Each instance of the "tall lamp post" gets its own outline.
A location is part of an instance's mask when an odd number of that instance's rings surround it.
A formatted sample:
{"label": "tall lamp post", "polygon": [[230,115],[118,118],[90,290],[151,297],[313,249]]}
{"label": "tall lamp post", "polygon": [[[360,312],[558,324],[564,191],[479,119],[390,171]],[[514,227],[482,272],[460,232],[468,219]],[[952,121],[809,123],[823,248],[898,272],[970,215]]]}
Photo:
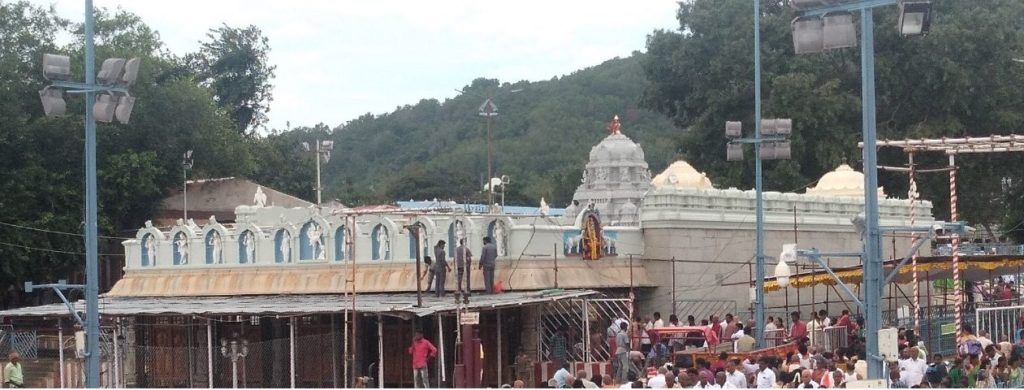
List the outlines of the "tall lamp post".
{"label": "tall lamp post", "polygon": [[[755,151],[755,208],[756,222],[755,267],[756,271],[754,291],[755,295],[755,337],[759,346],[764,346],[765,305],[764,283],[765,275],[764,234],[763,179],[762,160],[791,159],[791,144],[788,138],[792,131],[792,119],[760,119],[760,99],[756,97],[755,102],[756,111],[755,116],[759,119],[755,126],[755,133],[753,138],[741,138],[742,132],[742,122],[726,122],[726,130],[725,134],[729,141],[727,145],[726,156],[728,161],[739,161],[743,159],[743,144],[753,144]],[[754,73],[759,75],[759,70]]]}
{"label": "tall lamp post", "polygon": [[494,203],[493,199],[494,185],[493,181],[492,162],[493,148],[492,143],[491,118],[498,115],[497,111],[497,107],[494,103],[492,98],[488,97],[480,107],[479,110],[479,115],[486,117],[487,147],[487,176],[489,181],[488,184],[488,209],[490,209]]}
{"label": "tall lamp post", "polygon": [[188,204],[187,201],[187,175],[188,171],[192,169],[193,165],[193,161],[192,157],[193,151],[191,149],[186,151],[183,155],[182,163],[183,179],[183,221],[188,222],[187,209]]}
{"label": "tall lamp post", "polygon": [[246,357],[249,351],[248,348],[248,341],[239,337],[238,333],[233,333],[232,337],[229,339],[222,338],[220,351],[223,357],[231,359],[232,365],[232,382],[233,388],[238,388],[238,360]]}
{"label": "tall lamp post", "polygon": [[322,194],[321,175],[321,158],[325,164],[329,162],[332,150],[333,150],[333,141],[329,140],[320,140],[318,139],[312,147],[308,142],[302,142],[303,150],[308,153],[312,153],[316,155],[316,203],[318,207],[322,203],[321,192]]}
{"label": "tall lamp post", "polygon": [[[494,205],[493,197],[493,189],[494,185],[491,181],[493,177],[493,153],[491,123],[491,118],[498,115],[498,108],[494,102],[494,98],[488,95],[478,109],[479,115],[485,117],[487,142],[487,178],[488,182],[486,183],[488,195],[488,210]],[[456,89],[456,92],[472,95],[478,97],[482,96],[465,90]],[[508,93],[517,93],[523,90],[521,88],[508,91]]]}
{"label": "tall lamp post", "polygon": [[913,0],[792,0],[791,4],[803,14],[792,22],[794,49],[797,54],[815,53],[828,49],[856,46],[856,35],[852,12],[861,11],[861,47],[863,152],[865,183],[865,222],[863,264],[863,279],[866,346],[869,379],[883,379],[882,362],[879,354],[878,333],[881,327],[881,299],[883,283],[883,268],[881,248],[881,233],[879,225],[876,132],[875,79],[874,65],[873,8],[898,4],[900,9],[898,28],[902,35],[927,35],[931,18],[930,1]]}
{"label": "tall lamp post", "polygon": [[[754,143],[755,157],[755,222],[756,226],[755,253],[755,329],[756,341],[759,346],[764,346],[765,309],[764,294],[765,263],[764,248],[763,175],[762,159],[790,159],[790,143],[784,138],[791,133],[791,119],[762,120],[761,113],[760,8],[760,0],[754,0],[754,39],[755,95],[755,130],[753,138],[741,138],[742,126],[740,122],[726,122],[726,137],[732,139],[727,146],[727,160],[732,161],[742,160],[742,143]],[[769,152],[767,157],[762,156],[762,152]],[[761,137],[769,134],[773,137]]]}
{"label": "tall lamp post", "polygon": [[43,59],[43,76],[52,83],[39,92],[45,116],[59,116],[66,112],[66,104],[63,98],[64,91],[83,94],[85,99],[85,232],[86,278],[85,290],[86,306],[86,317],[85,321],[86,343],[85,388],[96,388],[100,387],[100,360],[99,337],[98,272],[96,146],[96,121],[109,123],[116,119],[122,123],[128,123],[136,98],[129,95],[127,88],[137,79],[140,63],[139,59],[110,58],[103,61],[99,73],[95,72],[94,15],[92,0],[85,0],[84,20],[85,83],[72,82],[69,56],[46,54]]}

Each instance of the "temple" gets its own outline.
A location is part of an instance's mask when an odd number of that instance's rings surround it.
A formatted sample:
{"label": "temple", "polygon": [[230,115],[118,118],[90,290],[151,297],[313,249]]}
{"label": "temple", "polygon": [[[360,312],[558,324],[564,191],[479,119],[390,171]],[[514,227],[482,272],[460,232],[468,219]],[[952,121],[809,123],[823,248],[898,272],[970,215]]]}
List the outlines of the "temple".
{"label": "temple", "polygon": [[[450,387],[456,361],[453,356],[456,330],[474,329],[463,338],[477,337],[486,356],[479,386],[494,386],[527,376],[536,385],[549,376],[555,334],[569,328],[572,359],[595,364],[587,370],[606,372],[610,352],[599,336],[612,319],[655,312],[706,317],[711,314],[735,313],[750,319],[755,197],[754,191],[715,187],[714,180],[685,161],[676,161],[652,178],[642,147],[625,135],[616,118],[607,136],[592,148],[571,204],[562,209],[543,206],[494,208],[441,201],[405,202],[380,206],[312,205],[273,190],[234,181],[210,181],[205,197],[222,199],[189,220],[175,219],[165,212],[124,242],[124,276],[101,300],[101,314],[121,344],[104,383],[151,387],[168,386],[199,387],[228,385],[230,362],[209,348],[239,337],[260,348],[243,363],[249,374],[242,383],[255,387],[344,386],[358,376],[373,376],[387,386],[410,386],[409,356],[403,352],[414,329],[421,329],[443,349],[442,361]],[[863,210],[863,175],[844,163],[803,193],[765,192],[766,252],[773,257],[784,243],[800,242],[825,250],[860,251],[861,240],[850,221]],[[484,296],[481,272],[472,269],[473,296],[465,303],[453,303],[454,273],[448,275],[446,298],[416,294],[427,287],[416,261],[443,239],[449,259],[460,244],[479,254],[486,236],[495,242],[498,254],[496,276],[505,293]],[[909,200],[886,198],[880,200],[881,225],[907,226]],[[31,318],[68,316],[61,304],[10,310],[0,314],[15,323]],[[917,205],[916,223],[923,227],[932,224],[930,201]],[[481,313],[478,324],[469,328],[457,324],[457,316],[467,309]],[[805,300],[829,307],[828,289],[806,293]],[[886,254],[908,248],[907,240],[885,242]],[[769,296],[769,303],[781,307],[792,298],[788,292]],[[242,199],[225,213],[223,199]],[[836,259],[834,265],[857,264],[857,259]],[[171,359],[172,365],[150,365],[161,359]]]}

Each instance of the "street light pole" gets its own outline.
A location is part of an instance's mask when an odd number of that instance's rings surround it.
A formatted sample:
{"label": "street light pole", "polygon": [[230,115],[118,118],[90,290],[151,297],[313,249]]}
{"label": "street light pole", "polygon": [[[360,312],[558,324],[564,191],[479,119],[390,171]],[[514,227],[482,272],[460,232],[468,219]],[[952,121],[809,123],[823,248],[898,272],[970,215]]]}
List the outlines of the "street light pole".
{"label": "street light pole", "polygon": [[[881,328],[880,304],[884,277],[881,248],[881,230],[879,226],[876,131],[875,77],[873,23],[873,8],[898,4],[900,8],[899,29],[901,35],[920,35],[927,34],[930,22],[930,3],[926,1],[909,2],[897,0],[860,0],[821,6],[810,1],[800,2],[815,7],[802,11],[804,17],[828,17],[832,13],[861,11],[861,56],[863,161],[865,201],[865,225],[863,239],[863,279],[867,369],[868,379],[883,379],[882,359],[879,353],[878,333]],[[832,42],[821,35],[814,39],[814,34],[826,34],[823,29],[808,29],[816,26],[820,21],[810,21],[805,25],[794,22],[794,43],[796,52],[819,52],[826,49],[854,46],[856,40],[852,39],[852,25],[847,36],[831,36],[838,42]],[[806,34],[800,38],[796,34]],[[836,30],[845,30],[839,26]],[[830,45],[821,45],[827,41]]]}
{"label": "street light pole", "polygon": [[491,183],[491,178],[493,177],[492,166],[492,157],[493,151],[492,142],[491,117],[498,114],[494,110],[494,106],[492,98],[488,97],[484,103],[481,115],[486,116],[487,148],[487,172],[488,202],[487,206],[489,210],[493,203],[493,183]]}
{"label": "street light pole", "polygon": [[321,183],[321,165],[320,161],[321,157],[321,142],[318,138],[316,141],[316,181],[316,198],[318,208],[322,202],[321,194],[322,190]]}
{"label": "street light pole", "polygon": [[[756,225],[755,266],[756,270],[755,277],[756,300],[755,305],[755,337],[758,346],[764,348],[765,306],[764,282],[765,274],[764,236],[763,184],[762,173],[761,142],[754,143],[755,159],[755,215]],[[760,0],[754,0],[754,44],[755,78],[755,139],[761,139],[761,72],[760,49]]]}
{"label": "street light pole", "polygon": [[[96,124],[93,111],[96,95],[95,91],[87,90],[85,94],[85,157],[86,173],[85,222],[86,280],[85,296],[86,300],[86,344],[87,348],[86,365],[86,388],[98,388],[100,384],[100,369],[98,288],[97,193],[96,152]],[[85,0],[85,81],[88,86],[95,86],[94,16],[92,0]]]}
{"label": "street light pole", "polygon": [[862,43],[861,47],[862,73],[862,116],[864,149],[863,150],[865,182],[865,205],[864,270],[863,274],[865,313],[865,332],[869,337],[866,346],[868,378],[883,378],[882,362],[879,358],[878,332],[881,328],[881,319],[880,306],[882,291],[883,264],[881,258],[881,238],[879,225],[876,132],[875,78],[874,61],[873,8],[863,8],[861,17]]}

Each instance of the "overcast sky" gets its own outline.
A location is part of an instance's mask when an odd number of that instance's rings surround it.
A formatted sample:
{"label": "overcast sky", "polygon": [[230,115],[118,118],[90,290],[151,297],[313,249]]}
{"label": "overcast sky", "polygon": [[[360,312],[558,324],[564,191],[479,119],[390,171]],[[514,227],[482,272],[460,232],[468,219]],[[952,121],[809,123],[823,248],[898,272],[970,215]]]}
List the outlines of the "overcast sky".
{"label": "overcast sky", "polygon": [[[271,47],[270,62],[277,66],[269,128],[284,128],[287,121],[294,127],[323,122],[333,127],[367,112],[381,114],[423,98],[447,99],[476,77],[497,78],[504,82],[545,80],[643,49],[647,34],[656,29],[677,29],[675,0],[596,1],[592,0],[447,1],[387,1],[383,0],[339,1],[186,0],[164,1],[140,0],[94,0],[95,7],[121,8],[139,15],[147,24],[158,31],[167,47],[177,55],[195,51],[208,30],[223,23],[233,26],[257,25],[269,39]],[[59,14],[76,22],[83,21],[84,0],[31,0],[40,5],[56,4]]]}

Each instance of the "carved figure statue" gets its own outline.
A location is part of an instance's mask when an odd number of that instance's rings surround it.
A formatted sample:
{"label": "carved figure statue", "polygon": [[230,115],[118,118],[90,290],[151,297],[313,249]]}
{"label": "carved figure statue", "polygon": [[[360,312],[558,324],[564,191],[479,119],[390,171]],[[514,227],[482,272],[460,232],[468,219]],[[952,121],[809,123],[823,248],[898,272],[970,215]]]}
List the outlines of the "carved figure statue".
{"label": "carved figure statue", "polygon": [[378,251],[377,255],[378,259],[384,260],[388,258],[388,255],[390,251],[390,243],[388,235],[384,226],[379,226],[377,233]]}
{"label": "carved figure statue", "polygon": [[493,233],[498,256],[507,256],[507,236],[504,224],[502,221],[496,221],[494,227]]}
{"label": "carved figure statue", "polygon": [[255,239],[253,231],[247,231],[244,236],[243,243],[244,251],[246,255],[246,259],[251,263],[255,263]]}
{"label": "carved figure statue", "polygon": [[281,240],[280,244],[279,249],[283,262],[287,263],[291,262],[291,239],[289,231],[283,231],[281,236]]}
{"label": "carved figure statue", "polygon": [[211,235],[208,244],[212,246],[212,251],[213,263],[218,264],[223,264],[223,258],[222,239],[219,232],[214,231]]}
{"label": "carved figure statue", "polygon": [[179,264],[188,264],[189,258],[188,242],[187,238],[185,234],[179,234],[175,242],[177,251],[179,256]]}
{"label": "carved figure statue", "polygon": [[325,253],[323,249],[323,232],[318,224],[313,223],[307,230],[307,236],[314,256],[317,260],[321,260],[325,259]]}
{"label": "carved figure statue", "polygon": [[584,169],[582,173],[581,184],[585,184],[587,183],[588,175],[588,170],[586,169]]}
{"label": "carved figure statue", "polygon": [[146,241],[145,245],[146,249],[146,253],[151,265],[157,265],[157,251],[156,240],[154,236],[150,235],[146,237]]}
{"label": "carved figure statue", "polygon": [[455,230],[456,242],[466,238],[466,232],[462,221],[460,220],[456,220],[455,225]]}
{"label": "carved figure statue", "polygon": [[261,186],[258,186],[254,196],[254,203],[256,207],[265,207],[267,199],[266,195],[263,191]]}

